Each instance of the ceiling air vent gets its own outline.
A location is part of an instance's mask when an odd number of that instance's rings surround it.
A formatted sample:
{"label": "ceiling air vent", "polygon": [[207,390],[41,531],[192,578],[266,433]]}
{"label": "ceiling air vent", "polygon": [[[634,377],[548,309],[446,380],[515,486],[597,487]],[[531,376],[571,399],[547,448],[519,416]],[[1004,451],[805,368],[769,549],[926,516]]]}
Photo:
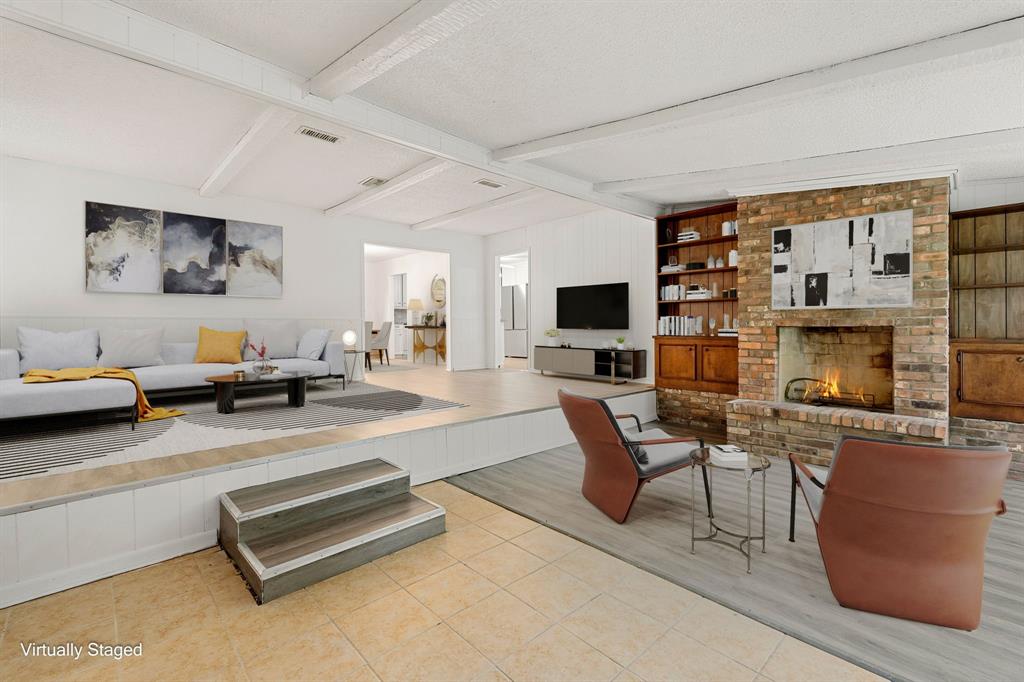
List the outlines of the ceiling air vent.
{"label": "ceiling air vent", "polygon": [[475,181],[474,185],[476,184],[493,189],[496,189],[504,187],[504,185],[489,179],[483,178]]}
{"label": "ceiling air vent", "polygon": [[374,187],[379,186],[387,182],[387,179],[371,176],[360,181],[359,184],[365,187]]}
{"label": "ceiling air vent", "polygon": [[297,134],[306,136],[333,144],[338,142],[340,138],[337,136],[324,131],[302,125],[296,132]]}

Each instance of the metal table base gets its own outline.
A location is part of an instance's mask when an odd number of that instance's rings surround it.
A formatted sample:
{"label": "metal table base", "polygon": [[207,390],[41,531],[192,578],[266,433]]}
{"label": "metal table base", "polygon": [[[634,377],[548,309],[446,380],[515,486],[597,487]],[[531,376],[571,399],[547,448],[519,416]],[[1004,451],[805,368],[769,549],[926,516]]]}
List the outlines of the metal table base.
{"label": "metal table base", "polygon": [[[708,534],[703,536],[696,536],[695,472],[696,465],[690,467],[691,471],[691,553],[695,553],[696,542],[703,541],[713,542],[737,550],[747,558],[747,574],[751,573],[751,549],[753,541],[760,540],[762,545],[761,553],[766,553],[766,467],[760,470],[762,481],[762,514],[761,535],[752,536],[752,505],[751,498],[752,478],[756,472],[748,470],[735,469],[735,471],[742,471],[746,480],[747,529],[745,533],[735,531],[724,527],[715,520],[713,509],[713,472],[716,467],[704,467],[708,475],[710,498],[708,513]],[[730,542],[726,539],[718,537],[719,533],[742,539],[738,544]]]}

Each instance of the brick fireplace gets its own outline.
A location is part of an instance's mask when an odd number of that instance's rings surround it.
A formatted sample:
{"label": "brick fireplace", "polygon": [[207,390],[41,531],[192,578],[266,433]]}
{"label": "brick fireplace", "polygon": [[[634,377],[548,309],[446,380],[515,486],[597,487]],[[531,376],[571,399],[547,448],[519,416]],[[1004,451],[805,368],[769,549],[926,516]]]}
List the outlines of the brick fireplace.
{"label": "brick fireplace", "polygon": [[[809,462],[824,464],[830,461],[834,442],[844,433],[916,442],[945,443],[948,438],[948,180],[941,178],[856,187],[743,197],[738,199],[740,332],[739,343],[739,397],[727,405],[728,439],[756,453],[782,456],[795,451]],[[772,310],[772,228],[908,209],[913,209],[913,305],[908,308],[798,309]],[[813,398],[821,394],[839,394],[835,400]],[[870,393],[872,405],[857,398]]]}

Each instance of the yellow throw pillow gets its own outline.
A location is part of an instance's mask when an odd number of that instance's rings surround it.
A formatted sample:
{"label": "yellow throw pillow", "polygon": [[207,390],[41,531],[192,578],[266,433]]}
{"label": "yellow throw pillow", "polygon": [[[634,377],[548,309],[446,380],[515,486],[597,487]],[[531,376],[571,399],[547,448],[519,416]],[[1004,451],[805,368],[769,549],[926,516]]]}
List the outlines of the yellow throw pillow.
{"label": "yellow throw pillow", "polygon": [[225,363],[236,364],[242,362],[241,347],[246,335],[246,331],[229,332],[200,327],[198,345],[194,361],[196,363]]}

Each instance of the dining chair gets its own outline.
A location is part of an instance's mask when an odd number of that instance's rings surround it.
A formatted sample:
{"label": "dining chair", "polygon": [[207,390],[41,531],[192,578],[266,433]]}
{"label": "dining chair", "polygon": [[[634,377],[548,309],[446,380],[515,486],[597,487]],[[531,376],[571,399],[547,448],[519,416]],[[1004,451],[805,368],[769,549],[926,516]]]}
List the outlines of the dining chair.
{"label": "dining chair", "polygon": [[980,624],[986,539],[993,518],[1007,511],[1001,496],[1011,457],[1006,446],[950,446],[904,443],[845,436],[836,443],[832,461],[823,481],[794,454],[789,455],[792,475],[790,541],[794,541],[796,488],[801,489],[812,519],[831,591],[840,605],[859,610],[971,631]]}
{"label": "dining chair", "polygon": [[388,348],[392,326],[392,322],[387,321],[382,323],[380,330],[377,334],[373,334],[367,346],[368,350],[376,350],[381,364],[387,359],[387,363],[390,367],[390,361]]}
{"label": "dining chair", "polygon": [[[643,431],[639,418],[632,414],[613,414],[605,400],[582,396],[560,388],[558,395],[560,406],[583,452],[585,460],[582,493],[587,500],[617,523],[624,523],[642,487],[651,480],[694,464],[693,453],[704,446],[702,438],[674,437],[658,428]],[[627,437],[619,427],[617,419],[631,419],[635,421],[639,433]],[[710,494],[706,470],[702,467],[706,499],[710,511]]]}

